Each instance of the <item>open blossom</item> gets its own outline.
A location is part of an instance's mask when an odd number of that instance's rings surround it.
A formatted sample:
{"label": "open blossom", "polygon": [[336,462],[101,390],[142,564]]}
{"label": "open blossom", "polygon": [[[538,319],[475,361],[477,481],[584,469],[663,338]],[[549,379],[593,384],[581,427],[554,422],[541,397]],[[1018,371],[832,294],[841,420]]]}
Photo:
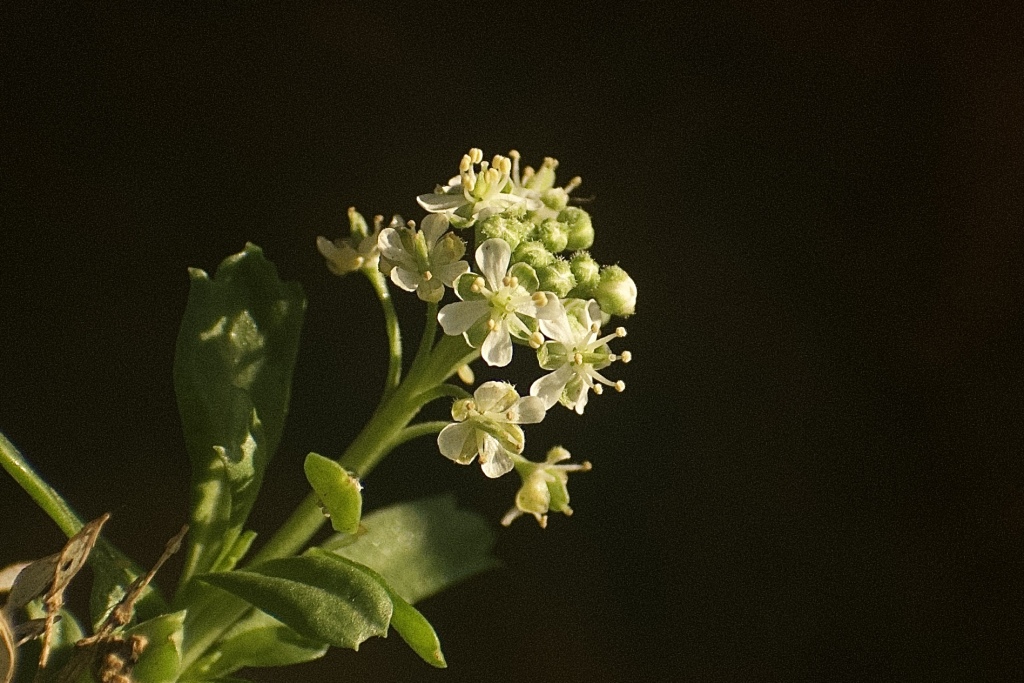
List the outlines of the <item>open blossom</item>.
{"label": "open blossom", "polygon": [[[520,316],[541,320],[555,317],[561,309],[557,297],[550,293],[529,291],[509,269],[511,249],[504,240],[493,238],[483,242],[476,251],[476,262],[484,276],[477,276],[465,296],[460,287],[455,292],[465,300],[444,306],[437,317],[447,335],[463,334],[470,345],[475,345],[468,332],[480,323],[487,330],[481,346],[481,356],[489,365],[503,367],[512,360],[512,347],[511,336],[526,340],[533,334]],[[531,283],[535,290],[537,284]]]}
{"label": "open blossom", "polygon": [[323,237],[317,237],[317,250],[325,257],[329,271],[340,276],[365,268],[376,268],[378,261],[378,235],[381,229],[382,217],[376,217],[373,233],[368,233],[365,219],[353,208],[348,209],[348,215],[351,226],[351,235],[346,238],[339,238],[333,241]]}
{"label": "open blossom", "polygon": [[[490,164],[483,160],[481,149],[473,148],[461,160],[459,169],[460,175],[450,179],[448,185],[435,187],[435,192],[419,195],[416,200],[427,212],[446,214],[454,227],[465,228],[474,225],[476,221],[485,219],[514,207],[522,207],[529,211],[541,208],[542,203],[534,196],[521,196],[505,190],[511,188],[512,161],[506,157],[496,155]],[[474,169],[475,165],[481,166],[478,174]]]}
{"label": "open blossom", "polygon": [[561,209],[565,208],[568,203],[570,193],[583,182],[578,175],[563,187],[555,187],[555,170],[558,166],[558,161],[551,157],[546,157],[539,169],[535,171],[531,166],[525,167],[521,173],[519,167],[520,155],[518,151],[512,150],[508,153],[511,161],[510,179],[512,183],[512,193],[536,202],[529,210],[535,211],[535,220],[540,221],[547,218],[555,218]]}
{"label": "open blossom", "polygon": [[421,300],[437,303],[444,295],[444,286],[452,287],[456,279],[470,269],[468,263],[460,260],[465,253],[465,243],[452,233],[446,233],[450,221],[442,215],[431,214],[424,219],[420,231],[412,227],[389,227],[380,233],[377,244],[380,254],[380,269],[389,276],[395,285],[407,291],[415,291]]}
{"label": "open blossom", "polygon": [[502,525],[507,526],[524,513],[532,514],[542,528],[546,528],[548,512],[560,512],[568,516],[572,515],[573,511],[569,504],[569,494],[567,489],[568,473],[578,471],[589,471],[592,467],[588,460],[578,464],[557,464],[571,457],[569,452],[561,447],[553,447],[548,453],[544,463],[535,463],[522,458],[516,460],[515,467],[522,480],[522,485],[515,498],[515,506],[501,520]]}
{"label": "open blossom", "polygon": [[452,416],[456,422],[445,427],[438,435],[437,442],[442,454],[460,464],[469,464],[479,455],[481,467],[487,477],[496,478],[510,471],[514,467],[513,456],[521,453],[525,445],[525,437],[519,424],[539,423],[545,415],[544,403],[535,397],[520,397],[512,385],[504,382],[491,381],[483,384],[475,391],[473,398],[461,399],[453,403]]}
{"label": "open blossom", "polygon": [[611,334],[599,338],[601,311],[596,301],[572,300],[572,311],[568,313],[562,307],[561,314],[553,318],[540,321],[541,331],[552,340],[543,344],[538,351],[541,368],[554,371],[535,381],[530,390],[531,395],[542,399],[546,409],[558,402],[582,414],[587,403],[589,390],[593,389],[596,394],[601,394],[604,384],[622,392],[626,386],[621,380],[614,382],[603,376],[599,371],[617,360],[628,363],[632,356],[627,350],[618,356],[610,352],[607,342],[626,335],[625,328],[619,327]]}

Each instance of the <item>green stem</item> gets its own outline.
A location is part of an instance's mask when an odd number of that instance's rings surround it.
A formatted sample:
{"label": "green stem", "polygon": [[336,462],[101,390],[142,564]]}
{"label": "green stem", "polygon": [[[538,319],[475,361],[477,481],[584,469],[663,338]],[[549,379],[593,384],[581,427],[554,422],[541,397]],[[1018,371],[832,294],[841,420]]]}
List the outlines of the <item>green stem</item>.
{"label": "green stem", "polygon": [[440,397],[447,396],[458,399],[468,398],[472,397],[470,393],[458,386],[446,382],[434,388],[426,391],[417,397],[417,402],[424,405]]}
{"label": "green stem", "polygon": [[69,537],[73,535],[84,525],[82,521],[66,501],[48,484],[39,476],[14,445],[0,431],[0,464],[58,526]]}
{"label": "green stem", "polygon": [[419,346],[410,371],[415,373],[426,361],[434,345],[438,323],[437,317],[438,309],[438,304],[435,302],[428,302],[426,312],[425,325]]}
{"label": "green stem", "polygon": [[392,450],[402,444],[418,437],[438,433],[452,422],[448,421],[431,421],[416,424],[408,427],[401,431],[389,445],[389,450]]}
{"label": "green stem", "polygon": [[384,315],[389,348],[389,364],[385,387],[385,393],[392,391],[399,385],[401,379],[402,357],[402,348],[400,326],[386,280],[380,271],[364,269],[362,271],[370,282],[381,304]]}

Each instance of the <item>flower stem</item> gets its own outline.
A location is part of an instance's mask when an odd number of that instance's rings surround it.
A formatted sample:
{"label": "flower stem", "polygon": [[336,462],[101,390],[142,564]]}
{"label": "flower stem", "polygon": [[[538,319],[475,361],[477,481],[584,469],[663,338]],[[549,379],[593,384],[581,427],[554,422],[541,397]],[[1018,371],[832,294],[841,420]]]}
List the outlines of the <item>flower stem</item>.
{"label": "flower stem", "polygon": [[0,463],[11,476],[68,537],[73,536],[84,524],[66,501],[47,483],[39,476],[14,445],[4,434],[0,431]]}
{"label": "flower stem", "polygon": [[386,280],[380,271],[364,269],[363,272],[371,284],[381,304],[385,319],[385,325],[388,339],[389,355],[389,364],[385,387],[385,394],[395,389],[399,384],[401,379],[402,359],[402,347],[400,326]]}

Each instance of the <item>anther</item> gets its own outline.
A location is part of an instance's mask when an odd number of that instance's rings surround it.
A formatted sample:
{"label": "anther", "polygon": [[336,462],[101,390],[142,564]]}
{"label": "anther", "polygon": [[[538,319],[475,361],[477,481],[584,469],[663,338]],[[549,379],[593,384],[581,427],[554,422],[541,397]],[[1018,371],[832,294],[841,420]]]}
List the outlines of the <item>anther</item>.
{"label": "anther", "polygon": [[[582,353],[576,352],[573,357],[574,364],[579,365],[583,365],[583,357]],[[598,387],[595,387],[595,391],[596,389]]]}
{"label": "anther", "polygon": [[416,225],[415,221],[413,220],[409,220],[406,222],[406,226],[411,229],[415,229]]}
{"label": "anther", "polygon": [[489,331],[493,331],[498,327],[498,323],[494,320],[493,319],[489,319],[487,323],[487,327]]}
{"label": "anther", "polygon": [[486,282],[483,277],[479,276],[473,281],[473,283],[470,288],[472,292],[476,293],[480,293],[486,286]]}
{"label": "anther", "polygon": [[477,148],[471,148],[468,155],[471,159],[473,164],[480,163],[483,157],[483,153],[481,149]]}
{"label": "anther", "polygon": [[431,272],[429,270],[422,272],[422,277],[424,281],[430,281],[433,277]]}
{"label": "anther", "polygon": [[593,387],[594,393],[597,395],[602,395],[604,391],[604,389],[602,384],[595,384]]}
{"label": "anther", "polygon": [[542,307],[548,305],[548,295],[544,292],[540,291],[533,294],[531,298],[535,305]]}
{"label": "anther", "polygon": [[627,333],[625,328],[623,327],[617,327],[615,331],[616,336],[622,338],[620,337],[625,337]]}
{"label": "anther", "polygon": [[471,158],[468,154],[463,156],[460,162],[459,167],[460,173],[464,173],[470,170],[473,162]]}
{"label": "anther", "polygon": [[531,348],[538,349],[543,345],[544,341],[543,335],[539,332],[533,332],[529,337],[528,342]]}
{"label": "anther", "polygon": [[625,382],[622,380],[617,380],[619,381],[615,382],[614,386],[617,392],[622,393],[625,389]]}
{"label": "anther", "polygon": [[582,184],[582,178],[579,176],[577,176],[572,179],[565,185],[564,189],[567,194],[571,192]]}
{"label": "anther", "polygon": [[621,362],[625,363],[629,363],[632,359],[632,355],[630,351],[627,350],[622,352],[619,356]]}

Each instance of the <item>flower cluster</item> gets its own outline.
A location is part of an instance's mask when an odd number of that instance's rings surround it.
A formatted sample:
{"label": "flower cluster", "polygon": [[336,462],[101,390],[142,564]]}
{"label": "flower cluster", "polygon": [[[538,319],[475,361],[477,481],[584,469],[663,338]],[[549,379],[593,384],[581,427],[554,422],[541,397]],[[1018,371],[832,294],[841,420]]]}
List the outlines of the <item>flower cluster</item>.
{"label": "flower cluster", "polygon": [[[618,265],[601,266],[589,253],[596,237],[590,213],[572,203],[570,193],[582,183],[578,176],[563,186],[556,185],[557,160],[546,158],[538,169],[520,167],[520,154],[515,151],[484,161],[482,150],[473,148],[461,158],[458,175],[416,200],[428,213],[419,227],[396,218],[382,231],[379,218],[371,235],[359,215],[351,210],[352,238],[332,243],[321,237],[318,244],[332,271],[339,275],[375,264],[397,286],[432,304],[440,303],[449,287],[458,299],[441,307],[436,319],[447,336],[462,336],[488,366],[503,368],[511,363],[516,345],[530,348],[542,372],[524,397],[508,382],[484,382],[471,398],[458,399],[452,407],[453,422],[439,432],[437,443],[442,454],[463,465],[478,459],[485,474],[493,479],[516,469],[524,482],[505,524],[524,513],[532,514],[543,527],[549,511],[568,513],[567,472],[588,470],[591,466],[556,464],[569,457],[564,448],[553,449],[543,464],[524,459],[525,437],[520,425],[540,422],[556,403],[583,415],[591,391],[599,396],[607,386],[623,392],[624,381],[606,377],[603,371],[617,361],[630,362],[629,351],[613,352],[609,344],[627,334],[621,325],[602,335],[612,317],[628,317],[635,312],[637,290],[633,279]],[[472,240],[475,271],[463,258]],[[467,368],[459,377],[472,377]]]}

